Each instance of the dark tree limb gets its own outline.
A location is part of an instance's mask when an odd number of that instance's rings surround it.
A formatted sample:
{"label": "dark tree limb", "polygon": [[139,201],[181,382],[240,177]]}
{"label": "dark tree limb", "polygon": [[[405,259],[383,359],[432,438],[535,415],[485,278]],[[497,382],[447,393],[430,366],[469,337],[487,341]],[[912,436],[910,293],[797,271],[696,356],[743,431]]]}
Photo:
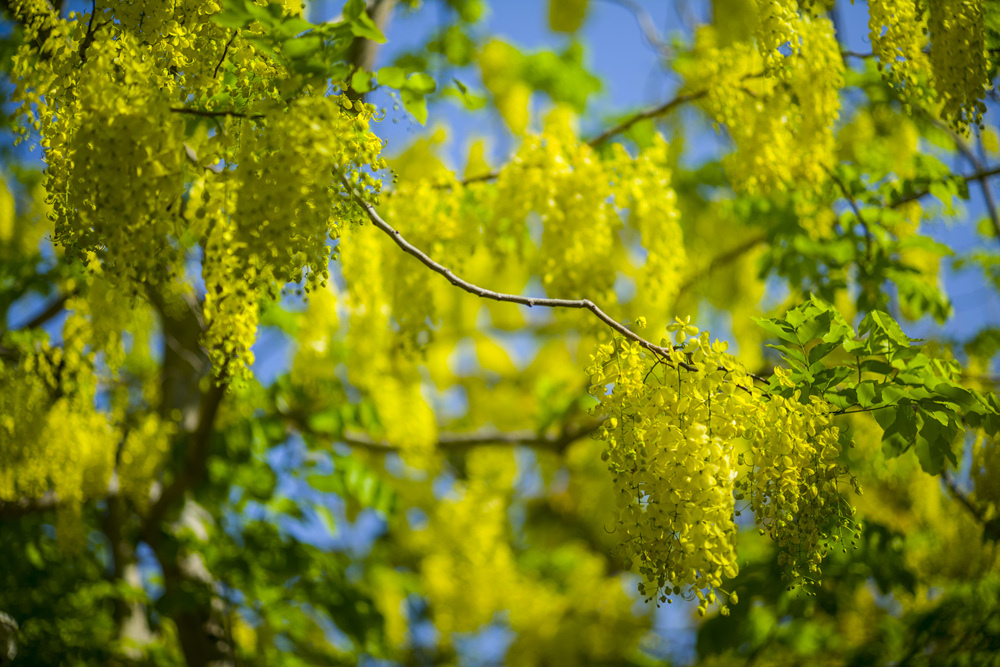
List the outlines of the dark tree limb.
{"label": "dark tree limb", "polygon": [[985,513],[981,508],[974,504],[949,473],[946,471],[942,473],[942,478],[951,496],[961,504],[972,516],[979,523],[983,526],[985,537],[995,542],[1000,540],[1000,518],[988,519]]}

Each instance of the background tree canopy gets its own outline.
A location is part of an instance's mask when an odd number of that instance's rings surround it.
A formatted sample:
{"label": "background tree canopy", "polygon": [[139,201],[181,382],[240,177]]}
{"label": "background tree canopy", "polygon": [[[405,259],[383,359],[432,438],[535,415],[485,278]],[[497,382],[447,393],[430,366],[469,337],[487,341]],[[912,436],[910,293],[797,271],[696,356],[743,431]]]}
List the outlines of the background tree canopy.
{"label": "background tree canopy", "polygon": [[0,663],[136,665],[512,664],[988,665],[1000,656],[1000,400],[1000,215],[990,181],[1000,175],[995,78],[1000,42],[1000,2],[993,0],[804,0],[620,1],[353,0],[299,5],[296,0],[3,0],[0,51],[3,99],[0,200]]}

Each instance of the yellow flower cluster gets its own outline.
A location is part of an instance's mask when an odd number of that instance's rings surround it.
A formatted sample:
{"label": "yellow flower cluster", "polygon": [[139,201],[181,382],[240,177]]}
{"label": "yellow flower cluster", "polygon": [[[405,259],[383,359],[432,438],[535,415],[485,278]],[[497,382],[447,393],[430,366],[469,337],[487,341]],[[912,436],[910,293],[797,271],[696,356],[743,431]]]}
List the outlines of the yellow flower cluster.
{"label": "yellow flower cluster", "polygon": [[[797,393],[791,397],[772,396],[753,430],[748,435],[751,442],[749,472],[739,487],[749,498],[756,520],[780,548],[779,565],[785,568],[786,580],[790,586],[819,579],[821,561],[829,551],[831,539],[839,539],[842,530],[854,531],[853,519],[854,511],[842,498],[839,485],[847,471],[837,462],[840,452],[837,428],[831,425],[830,408],[815,397],[807,404],[801,403]],[[852,476],[851,482],[860,494],[860,487]],[[780,378],[783,369],[779,368],[775,370]]]}
{"label": "yellow flower cluster", "polygon": [[938,99],[944,104],[940,115],[960,131],[966,131],[970,124],[980,124],[986,108],[984,100],[986,89],[989,85],[985,33],[985,23],[982,0],[941,0],[929,3],[929,25],[931,44],[930,60],[933,68]]}
{"label": "yellow flower cluster", "polygon": [[77,287],[77,294],[67,301],[66,308],[71,314],[67,326],[80,333],[80,343],[87,346],[90,352],[102,355],[102,361],[112,375],[116,375],[125,362],[128,353],[134,361],[149,358],[150,351],[144,333],[152,330],[154,317],[149,304],[139,296],[123,299],[115,290],[112,283],[103,279],[104,270],[93,257],[89,263],[90,273],[72,281],[72,287]]}
{"label": "yellow flower cluster", "polygon": [[[636,562],[644,580],[639,590],[648,597],[668,601],[672,595],[694,593],[701,613],[716,601],[716,592],[737,573],[735,516],[740,513],[735,501],[748,498],[757,523],[778,543],[790,586],[814,580],[831,541],[836,541],[844,530],[854,531],[853,511],[840,496],[840,484],[847,471],[836,463],[840,453],[838,430],[831,425],[830,408],[815,398],[804,405],[797,396],[763,395],[752,383],[742,366],[725,352],[726,344],[714,342],[685,320],[670,326],[676,335],[675,356],[686,365],[654,357],[637,344],[621,339],[600,346],[590,365],[591,392],[600,402],[594,412],[605,420],[599,435],[607,445],[602,456],[610,469],[620,509],[617,528],[623,556]],[[787,380],[787,373],[779,368],[775,374]],[[749,441],[749,453],[741,451]]]}
{"label": "yellow flower cluster", "polygon": [[508,167],[501,172],[497,180],[493,229],[516,236],[528,234],[534,225],[541,228],[541,241],[534,267],[540,275],[548,295],[579,299],[584,293],[598,300],[612,289],[615,277],[615,263],[612,258],[616,229],[621,224],[613,209],[605,200],[609,182],[609,174],[592,149],[577,140],[571,128],[568,115],[560,111],[548,119],[545,134],[528,136]]}
{"label": "yellow flower cluster", "polygon": [[929,95],[927,76],[930,70],[930,62],[924,50],[927,44],[927,33],[923,18],[914,0],[869,0],[869,34],[873,52],[879,60],[879,68],[885,79],[899,91],[908,103]]}
{"label": "yellow flower cluster", "polygon": [[799,0],[753,0],[757,11],[756,37],[758,49],[768,71],[782,68],[782,62],[786,56],[779,51],[782,46],[794,53],[798,53],[797,25],[799,18]]}
{"label": "yellow flower cluster", "polygon": [[[331,187],[334,177],[354,166],[378,171],[385,166],[379,155],[382,143],[370,133],[369,124],[374,107],[336,97],[306,97],[292,103],[288,109],[268,117],[252,149],[246,150],[239,167],[239,192],[235,210],[235,232],[246,255],[245,263],[256,266],[262,274],[280,283],[301,281],[305,271],[313,283],[324,282],[328,276],[329,248],[326,242],[328,235],[337,238],[339,221],[329,217],[342,187]],[[382,183],[367,172],[359,171],[352,177],[359,190],[378,192]]]}
{"label": "yellow flower cluster", "polygon": [[0,468],[0,500],[14,501],[26,498],[39,498],[51,489],[60,501],[59,528],[60,538],[72,543],[79,542],[78,523],[73,520],[85,500],[105,495],[115,460],[117,437],[105,414],[98,412],[93,405],[94,378],[91,355],[83,355],[82,344],[68,342],[63,348],[23,341],[14,345],[20,357],[18,362],[0,362],[0,459],[5,463]]}
{"label": "yellow flower cluster", "polygon": [[623,589],[621,576],[608,576],[606,561],[586,546],[569,542],[546,559],[522,563],[511,546],[508,496],[516,471],[513,453],[508,449],[478,449],[468,457],[468,481],[458,484],[450,497],[435,503],[428,526],[410,536],[409,544],[422,554],[420,569],[433,618],[444,642],[449,642],[453,632],[474,632],[488,623],[505,619],[516,636],[505,657],[509,665],[585,665],[597,662],[620,664],[646,629],[648,621],[632,614],[632,601]]}
{"label": "yellow flower cluster", "polygon": [[[222,8],[220,2],[194,0],[98,3],[94,15],[72,13],[62,20],[44,0],[18,0],[13,7],[25,27],[25,37],[12,65],[22,114],[39,134],[47,165],[45,185],[51,202],[55,242],[117,289],[139,293],[152,283],[162,291],[182,279],[187,259],[202,249],[208,329],[204,340],[219,373],[245,373],[252,360],[249,351],[256,334],[259,300],[276,298],[281,283],[309,281],[307,289],[327,280],[330,238],[337,239],[344,224],[361,216],[349,195],[376,198],[381,184],[374,174],[385,167],[380,155],[382,143],[368,128],[375,108],[302,85],[286,85],[291,74],[242,36],[211,21]],[[113,367],[121,358],[111,345],[109,362]],[[342,179],[347,177],[355,192],[345,193]]]}
{"label": "yellow flower cluster", "polygon": [[246,378],[255,357],[250,349],[255,340],[259,316],[259,303],[262,297],[260,290],[264,283],[256,266],[244,266],[240,256],[237,238],[231,220],[218,220],[208,235],[202,266],[202,271],[206,292],[203,306],[206,328],[202,338],[216,372],[222,377]]}
{"label": "yellow flower cluster", "polygon": [[689,91],[705,91],[705,82],[710,82],[702,105],[710,116],[730,132],[736,149],[725,161],[727,171],[737,188],[753,193],[787,189],[796,183],[817,184],[827,180],[825,169],[835,163],[833,128],[840,111],[840,90],[843,86],[843,62],[831,22],[826,17],[794,16],[781,18],[781,24],[794,30],[794,53],[780,60],[764,60],[765,70],[762,74],[756,53],[745,43],[719,49],[715,45],[715,35],[707,28],[699,32],[695,60],[681,68]]}
{"label": "yellow flower cluster", "polygon": [[433,302],[425,275],[415,260],[400,251],[378,230],[369,225],[348,229],[342,239],[341,268],[347,286],[346,305],[350,312],[346,343],[360,361],[348,367],[348,379],[358,388],[371,395],[384,428],[384,437],[399,448],[415,462],[432,451],[437,439],[437,427],[434,412],[423,396],[415,351],[419,332],[426,330],[427,306]]}
{"label": "yellow flower cluster", "polygon": [[[246,141],[236,179],[233,214],[227,217],[224,213],[228,191],[223,192],[223,209],[213,207],[214,226],[209,230],[203,266],[206,289],[205,314],[210,327],[205,339],[218,369],[246,368],[254,361],[249,349],[255,339],[260,299],[276,299],[278,284],[308,280],[306,290],[325,284],[329,274],[330,249],[328,239],[338,237],[346,221],[334,214],[344,210],[341,186],[334,180],[343,175],[359,193],[377,193],[381,183],[369,173],[382,169],[381,142],[368,130],[373,107],[334,97],[307,97],[293,103],[288,109],[267,118],[254,142]],[[210,202],[213,192],[206,190]]]}
{"label": "yellow flower cluster", "polygon": [[176,431],[176,424],[162,420],[156,413],[151,412],[142,416],[139,423],[129,429],[122,445],[117,472],[120,483],[120,492],[138,507],[143,508],[148,504],[151,484],[155,479],[168,453],[171,438]]}
{"label": "yellow flower cluster", "polygon": [[[386,219],[407,237],[455,270],[464,270],[477,247],[488,246],[494,261],[524,266],[530,273],[540,275],[547,294],[552,297],[603,300],[611,294],[619,267],[629,267],[619,231],[625,229],[639,236],[648,256],[632,273],[641,291],[655,294],[654,303],[665,304],[675,296],[681,273],[687,264],[669,166],[668,146],[658,138],[653,147],[634,159],[622,146],[615,146],[605,158],[577,138],[569,112],[558,108],[547,119],[543,134],[526,136],[517,153],[493,182],[453,183],[440,173],[431,178],[404,181],[387,201]],[[408,318],[417,324],[428,318],[426,308],[408,317],[397,307],[412,308],[413,297],[393,304],[393,314],[405,332],[412,328],[401,324]],[[416,266],[408,258],[404,266]],[[413,287],[423,288],[419,278]]]}
{"label": "yellow flower cluster", "polygon": [[599,435],[608,444],[603,455],[614,478],[620,512],[618,524],[623,555],[636,561],[645,581],[639,590],[648,597],[667,601],[670,596],[693,590],[702,612],[716,600],[715,592],[725,580],[736,576],[734,485],[736,473],[735,441],[758,396],[749,379],[734,359],[724,354],[725,344],[710,342],[708,336],[686,322],[677,324],[676,337],[684,352],[676,352],[697,368],[693,371],[678,368],[672,363],[652,360],[639,345],[622,340],[600,346],[588,370],[591,375],[591,392],[600,402],[596,413],[607,420]]}
{"label": "yellow flower cluster", "polygon": [[614,156],[607,167],[614,172],[614,199],[617,209],[628,209],[627,225],[639,233],[643,247],[647,253],[645,263],[637,277],[637,287],[640,293],[657,296],[651,302],[665,305],[673,302],[680,284],[680,275],[688,263],[684,244],[680,242],[679,213],[676,206],[676,194],[671,186],[667,143],[658,134],[652,145],[635,158],[629,157],[621,143],[614,146]]}

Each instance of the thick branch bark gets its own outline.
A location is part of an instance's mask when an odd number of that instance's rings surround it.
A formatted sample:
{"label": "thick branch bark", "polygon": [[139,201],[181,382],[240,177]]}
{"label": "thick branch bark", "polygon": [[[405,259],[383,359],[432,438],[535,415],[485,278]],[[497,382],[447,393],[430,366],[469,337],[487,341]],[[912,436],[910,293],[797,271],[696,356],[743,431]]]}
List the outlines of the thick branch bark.
{"label": "thick branch bark", "polygon": [[54,492],[48,491],[40,498],[28,498],[12,501],[0,502],[0,521],[18,519],[29,514],[53,510],[58,506],[59,502],[58,498]]}
{"label": "thick branch bark", "polygon": [[[570,444],[590,435],[596,431],[600,424],[566,430],[555,436],[550,437],[531,431],[470,433],[466,434],[442,434],[438,439],[437,448],[443,451],[454,452],[466,451],[480,447],[497,445],[520,446],[563,454]],[[357,447],[380,453],[387,453],[400,451],[398,447],[388,442],[375,440],[361,434],[346,433],[338,440],[353,447]]]}
{"label": "thick branch bark", "polygon": [[[358,38],[352,44],[349,57],[349,61],[354,68],[360,70],[373,71],[376,57],[380,44],[364,38]],[[367,12],[379,30],[385,33],[396,0],[369,0]],[[349,99],[364,99],[364,94],[351,90],[347,90]]]}

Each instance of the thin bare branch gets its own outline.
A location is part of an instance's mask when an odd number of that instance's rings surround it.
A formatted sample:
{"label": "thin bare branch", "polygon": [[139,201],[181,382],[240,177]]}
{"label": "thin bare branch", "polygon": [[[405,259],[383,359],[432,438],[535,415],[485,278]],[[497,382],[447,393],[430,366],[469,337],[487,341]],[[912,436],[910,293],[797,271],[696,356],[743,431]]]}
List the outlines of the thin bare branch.
{"label": "thin bare branch", "polygon": [[[937,127],[948,133],[957,149],[978,172],[984,170],[985,166],[971,146],[953,129],[947,124],[935,118],[931,118],[931,122]],[[1000,241],[1000,213],[997,209],[997,205],[991,188],[987,179],[979,179],[979,183],[984,196],[987,209],[996,238]]]}
{"label": "thin bare branch", "polygon": [[[703,98],[708,94],[708,90],[703,90],[681,94],[655,107],[643,110],[627,117],[615,125],[605,130],[598,135],[586,141],[589,146],[596,148],[615,136],[623,133],[639,122],[669,114],[683,104]],[[499,169],[461,180],[462,185],[493,180],[499,176]]]}
{"label": "thin bare branch", "polygon": [[220,69],[224,63],[228,53],[230,47],[238,34],[238,31],[234,30],[233,33],[225,45],[224,50],[220,59],[213,72],[213,78],[217,78]]}
{"label": "thin bare branch", "polygon": [[678,297],[690,290],[695,284],[711,275],[715,270],[736,260],[766,242],[769,236],[765,233],[761,233],[748,239],[728,250],[712,258],[707,267],[691,276],[683,283],[678,291]]}
{"label": "thin bare branch", "polygon": [[358,195],[351,183],[345,178],[341,179],[349,194],[365,212],[371,223],[387,235],[405,252],[414,257],[431,270],[443,276],[453,285],[480,298],[534,307],[580,309],[589,311],[604,323],[624,337],[638,344],[658,357],[688,370],[696,370],[690,364],[674,359],[672,348],[655,344],[643,338],[607,314],[591,300],[526,297],[520,295],[501,293],[478,286],[455,275],[450,269],[439,263],[408,241],[395,229],[380,217],[371,204]]}
{"label": "thin bare branch", "polygon": [[672,99],[656,107],[632,115],[616,125],[609,128],[586,142],[592,147],[596,147],[602,144],[612,137],[627,131],[636,124],[642,121],[668,114],[680,105],[703,98],[708,94],[707,89],[678,95]]}
{"label": "thin bare branch", "polygon": [[645,7],[635,0],[604,0],[607,2],[621,6],[631,12],[635,19],[646,42],[663,57],[667,58],[672,55],[672,50],[660,34],[652,17]]}
{"label": "thin bare branch", "polygon": [[836,185],[848,202],[858,221],[861,225],[864,231],[866,248],[866,256],[870,261],[872,253],[872,234],[869,225],[862,215],[860,208],[856,200],[850,192],[843,180],[836,175],[834,171],[823,165],[824,170]]}
{"label": "thin bare branch", "polygon": [[[1000,174],[1000,166],[985,167],[969,174],[958,177],[967,183],[984,180]],[[930,190],[924,190],[908,195],[904,196],[888,204],[889,208],[896,208],[910,202],[918,200],[930,194]]]}
{"label": "thin bare branch", "polygon": [[60,296],[43,310],[37,314],[25,324],[16,328],[23,329],[31,329],[40,327],[61,312],[64,308],[67,301],[73,294],[67,293]]}
{"label": "thin bare branch", "polygon": [[996,519],[988,519],[984,511],[975,505],[961,489],[949,473],[945,470],[942,474],[942,478],[951,495],[983,526],[986,537],[994,541],[1000,540],[1000,520]]}

